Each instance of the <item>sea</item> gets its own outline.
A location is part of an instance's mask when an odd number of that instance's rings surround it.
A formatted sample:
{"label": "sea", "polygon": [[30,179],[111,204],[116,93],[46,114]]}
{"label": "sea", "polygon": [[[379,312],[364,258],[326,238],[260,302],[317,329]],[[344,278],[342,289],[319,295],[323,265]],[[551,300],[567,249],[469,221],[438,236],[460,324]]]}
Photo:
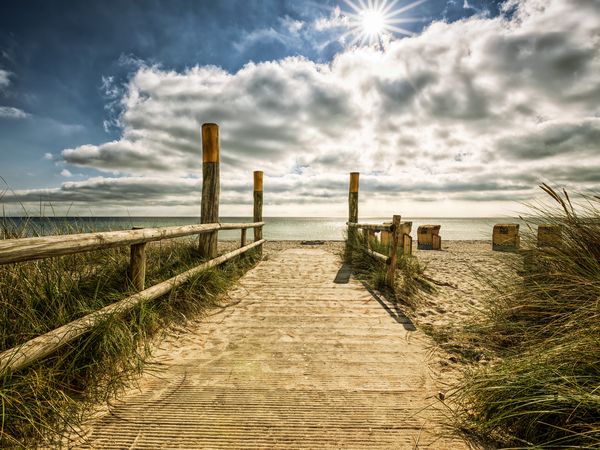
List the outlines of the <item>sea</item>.
{"label": "sea", "polygon": [[[81,232],[127,230],[136,227],[148,228],[186,225],[199,223],[198,217],[31,217],[8,217],[0,220],[3,231],[11,227],[17,230],[22,230],[21,235],[35,236]],[[344,240],[347,219],[331,217],[266,217],[262,236],[268,240]],[[417,227],[424,224],[434,224],[441,225],[440,234],[443,240],[491,240],[493,225],[499,223],[519,223],[522,228],[526,224],[520,219],[507,217],[483,218],[447,218],[425,217],[415,218],[405,217],[402,221],[412,221],[412,236],[416,239]],[[219,240],[238,240],[240,235],[239,230],[219,231]],[[390,221],[389,217],[360,218],[361,223],[379,224]],[[221,217],[220,222],[253,222],[250,217]]]}

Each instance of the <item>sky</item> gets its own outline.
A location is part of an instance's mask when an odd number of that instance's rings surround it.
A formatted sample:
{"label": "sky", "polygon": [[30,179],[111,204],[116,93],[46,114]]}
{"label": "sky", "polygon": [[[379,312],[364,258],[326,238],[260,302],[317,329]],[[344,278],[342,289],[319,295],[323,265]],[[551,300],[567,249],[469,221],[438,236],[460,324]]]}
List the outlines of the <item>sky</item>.
{"label": "sky", "polygon": [[[109,0],[80,2],[27,0],[0,4],[0,199],[6,214],[100,215],[198,216],[201,191],[201,124],[218,122],[221,136],[221,215],[251,215],[253,170],[265,171],[265,216],[344,216],[347,212],[348,172],[361,172],[360,215],[427,217],[488,217],[512,214],[539,196],[539,182],[576,191],[598,191],[600,180],[600,0],[284,0]],[[365,11],[387,7],[387,27],[376,37],[365,37]]]}

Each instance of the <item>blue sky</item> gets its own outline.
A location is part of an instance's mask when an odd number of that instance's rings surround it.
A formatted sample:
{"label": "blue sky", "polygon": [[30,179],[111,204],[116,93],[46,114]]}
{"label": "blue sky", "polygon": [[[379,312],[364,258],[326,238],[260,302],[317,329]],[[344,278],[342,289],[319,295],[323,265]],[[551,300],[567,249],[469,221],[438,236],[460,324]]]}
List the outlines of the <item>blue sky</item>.
{"label": "blue sky", "polygon": [[[194,214],[199,181],[199,141],[192,131],[203,122],[218,121],[224,134],[224,210],[243,215],[250,171],[264,167],[273,190],[269,210],[274,214],[343,214],[346,172],[355,168],[363,173],[366,192],[373,192],[373,214],[397,204],[410,215],[427,215],[425,204],[438,201],[443,215],[483,215],[510,210],[510,201],[531,199],[536,182],[543,179],[593,189],[599,179],[594,176],[595,158],[579,166],[570,162],[575,151],[597,156],[598,109],[592,105],[599,88],[593,72],[599,53],[590,46],[598,36],[600,8],[595,0],[557,0],[547,9],[542,1],[424,0],[400,15],[411,20],[401,25],[415,35],[384,34],[382,45],[350,44],[346,19],[352,8],[344,1],[194,1],[31,1],[0,5],[0,173],[10,188],[2,198],[11,209],[19,202],[30,205],[35,198],[77,211],[118,214]],[[494,163],[507,169],[506,179],[482,175],[482,168]],[[556,89],[566,82],[582,85],[582,91],[557,95]],[[149,199],[145,207],[122,200],[131,195]],[[305,180],[311,180],[320,192],[307,193]],[[522,114],[524,119],[509,123],[507,114]],[[399,9],[415,2],[398,0],[393,7]],[[570,22],[579,24],[585,22],[576,32],[567,28]],[[223,102],[240,115],[220,110]],[[303,100],[295,99],[293,94],[305,90]],[[520,176],[519,165],[531,167]],[[214,82],[216,92],[205,91]],[[494,120],[504,132],[493,129]]]}

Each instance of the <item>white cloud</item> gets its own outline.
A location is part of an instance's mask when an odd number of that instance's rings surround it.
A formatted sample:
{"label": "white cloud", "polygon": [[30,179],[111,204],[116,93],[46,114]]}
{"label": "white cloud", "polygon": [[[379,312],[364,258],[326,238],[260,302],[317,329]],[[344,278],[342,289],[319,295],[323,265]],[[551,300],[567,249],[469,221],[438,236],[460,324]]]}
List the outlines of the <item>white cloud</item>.
{"label": "white cloud", "polygon": [[0,91],[4,90],[5,89],[9,86],[11,82],[10,79],[11,73],[5,70],[0,69]]}
{"label": "white cloud", "polygon": [[[231,205],[246,198],[252,169],[264,169],[268,176],[265,185],[273,215],[310,211],[310,205],[330,205],[323,210],[344,213],[347,172],[357,169],[363,173],[362,188],[370,199],[366,212],[387,214],[392,207],[410,215],[427,213],[420,200],[447,204],[449,213],[463,215],[489,213],[497,202],[530,198],[538,180],[554,176],[558,182],[582,189],[597,187],[599,181],[589,170],[600,169],[599,125],[600,101],[600,11],[595,0],[524,0],[510,2],[506,8],[517,7],[511,18],[479,16],[453,23],[434,23],[418,36],[391,41],[382,52],[371,48],[350,48],[325,65],[297,57],[246,66],[233,74],[212,66],[195,67],[180,73],[142,65],[131,79],[120,102],[122,135],[117,141],[63,150],[64,162],[110,173],[121,172],[122,178],[97,178],[64,186],[53,196],[85,199],[75,195],[93,185],[95,195],[102,196],[116,186],[123,192],[148,189],[156,178],[167,178],[180,190],[177,199],[185,206],[196,202],[200,161],[200,129],[202,122],[217,122],[221,125],[223,202]],[[304,25],[288,23],[288,36],[277,30],[258,30],[251,39],[292,39]],[[164,204],[173,194],[153,191],[153,204]],[[338,19],[333,15],[318,25],[324,27]]]}
{"label": "white cloud", "polygon": [[0,106],[0,118],[11,119],[19,119],[28,118],[29,114],[20,109],[13,107],[4,106]]}
{"label": "white cloud", "polygon": [[60,173],[61,176],[66,177],[71,177],[72,175],[72,173],[67,169],[63,169]]}

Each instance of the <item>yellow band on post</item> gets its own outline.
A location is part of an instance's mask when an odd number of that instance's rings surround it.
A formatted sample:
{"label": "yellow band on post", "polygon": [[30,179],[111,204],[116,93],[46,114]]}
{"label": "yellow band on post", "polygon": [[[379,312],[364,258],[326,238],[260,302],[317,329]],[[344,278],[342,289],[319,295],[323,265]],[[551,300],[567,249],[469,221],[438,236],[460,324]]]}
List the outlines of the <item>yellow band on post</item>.
{"label": "yellow band on post", "polygon": [[219,128],[217,124],[211,123],[206,123],[202,125],[202,148],[203,162],[219,162]]}
{"label": "yellow band on post", "polygon": [[359,172],[354,172],[350,173],[350,179],[349,192],[352,193],[358,193],[359,189]]}
{"label": "yellow band on post", "polygon": [[263,171],[254,171],[254,191],[257,192],[262,192],[263,190]]}

